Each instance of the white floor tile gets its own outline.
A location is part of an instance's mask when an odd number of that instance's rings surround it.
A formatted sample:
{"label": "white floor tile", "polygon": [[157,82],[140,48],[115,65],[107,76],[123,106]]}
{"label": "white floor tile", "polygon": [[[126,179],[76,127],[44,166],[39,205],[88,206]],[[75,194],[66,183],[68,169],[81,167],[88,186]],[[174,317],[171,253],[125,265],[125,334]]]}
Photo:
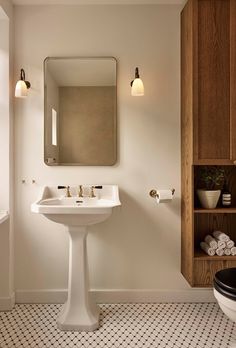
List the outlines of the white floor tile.
{"label": "white floor tile", "polygon": [[227,319],[216,304],[211,303],[197,304],[181,304],[121,304],[101,305],[100,328],[94,332],[62,332],[56,328],[56,318],[60,310],[61,305],[52,305],[34,304],[16,305],[13,311],[0,313],[0,348],[98,348],[203,348],[229,348],[236,344],[236,324]]}

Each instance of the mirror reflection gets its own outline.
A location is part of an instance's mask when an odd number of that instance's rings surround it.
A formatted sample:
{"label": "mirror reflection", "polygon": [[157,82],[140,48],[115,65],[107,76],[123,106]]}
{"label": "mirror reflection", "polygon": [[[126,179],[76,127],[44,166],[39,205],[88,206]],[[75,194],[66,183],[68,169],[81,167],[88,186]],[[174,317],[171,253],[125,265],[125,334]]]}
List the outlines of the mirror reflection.
{"label": "mirror reflection", "polygon": [[45,93],[44,98],[45,107],[44,152],[44,160],[47,165],[113,165],[116,161],[116,61],[113,57],[99,58],[57,58],[49,57],[45,59],[44,68]]}

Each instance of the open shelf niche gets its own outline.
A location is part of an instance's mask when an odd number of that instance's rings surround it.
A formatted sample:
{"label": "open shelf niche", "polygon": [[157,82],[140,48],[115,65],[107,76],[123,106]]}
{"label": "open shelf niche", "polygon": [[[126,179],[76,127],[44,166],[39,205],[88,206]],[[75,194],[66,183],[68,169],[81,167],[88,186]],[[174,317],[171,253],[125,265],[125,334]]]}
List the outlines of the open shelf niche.
{"label": "open shelf niche", "polygon": [[222,207],[222,200],[221,196],[215,209],[205,209],[201,207],[199,200],[196,193],[198,188],[201,186],[200,179],[200,173],[203,167],[204,166],[194,166],[194,259],[209,260],[236,260],[236,256],[208,256],[205,252],[201,250],[200,246],[200,242],[204,241],[205,236],[213,233],[213,231],[219,230],[227,234],[232,240],[236,242],[236,170],[236,166],[211,166],[211,169],[217,169],[219,168],[224,170],[224,180],[231,194],[232,200],[231,206],[227,207]]}
{"label": "open shelf niche", "polygon": [[[222,166],[216,165],[194,165],[194,213],[236,213],[236,166],[232,165],[226,165]],[[228,207],[223,207],[222,202],[221,196],[215,209],[206,209],[202,208],[197,195],[197,189],[203,188],[203,184],[201,182],[201,174],[202,168],[211,168],[214,172],[214,169],[222,169],[224,172],[224,180],[226,184],[227,188],[231,194],[231,205]],[[222,189],[224,183],[222,180],[222,187],[219,188]]]}

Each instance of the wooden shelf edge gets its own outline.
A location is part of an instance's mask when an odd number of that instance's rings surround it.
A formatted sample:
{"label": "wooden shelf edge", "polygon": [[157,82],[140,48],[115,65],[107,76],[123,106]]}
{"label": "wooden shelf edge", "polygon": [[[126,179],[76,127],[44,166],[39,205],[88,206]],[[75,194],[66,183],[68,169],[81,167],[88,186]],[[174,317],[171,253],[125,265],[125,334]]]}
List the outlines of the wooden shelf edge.
{"label": "wooden shelf edge", "polygon": [[234,165],[233,160],[225,159],[213,159],[205,160],[202,159],[198,160],[194,160],[192,164],[194,166],[216,166],[214,165],[223,166],[235,166],[235,163]]}
{"label": "wooden shelf edge", "polygon": [[236,214],[236,207],[231,207],[229,208],[218,208],[212,209],[196,208],[194,209],[194,213],[201,214],[217,213],[228,214],[226,213],[231,214]]}
{"label": "wooden shelf edge", "polygon": [[201,260],[204,261],[236,261],[236,256],[217,256],[218,255],[211,256],[207,255],[204,251],[198,250],[194,252],[194,260],[197,261]]}

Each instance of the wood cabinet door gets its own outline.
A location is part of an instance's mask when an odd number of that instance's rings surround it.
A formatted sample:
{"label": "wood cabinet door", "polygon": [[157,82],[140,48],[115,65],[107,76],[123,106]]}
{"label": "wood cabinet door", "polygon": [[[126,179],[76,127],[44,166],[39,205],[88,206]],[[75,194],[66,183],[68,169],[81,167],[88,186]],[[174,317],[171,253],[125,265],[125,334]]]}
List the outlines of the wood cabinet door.
{"label": "wood cabinet door", "polygon": [[231,164],[233,159],[232,149],[233,143],[232,136],[232,123],[230,89],[231,80],[230,77],[231,62],[230,58],[231,52],[231,30],[232,21],[230,21],[231,13],[231,1],[235,2],[235,0],[197,0],[196,13],[197,20],[195,24],[194,31],[195,50],[194,59],[194,76],[196,77],[194,81],[194,127],[193,131],[194,135],[194,163],[199,164],[209,163],[220,164]]}
{"label": "wood cabinet door", "polygon": [[230,104],[231,126],[231,130],[232,150],[232,159],[234,164],[236,164],[236,0],[231,0],[230,5]]}

